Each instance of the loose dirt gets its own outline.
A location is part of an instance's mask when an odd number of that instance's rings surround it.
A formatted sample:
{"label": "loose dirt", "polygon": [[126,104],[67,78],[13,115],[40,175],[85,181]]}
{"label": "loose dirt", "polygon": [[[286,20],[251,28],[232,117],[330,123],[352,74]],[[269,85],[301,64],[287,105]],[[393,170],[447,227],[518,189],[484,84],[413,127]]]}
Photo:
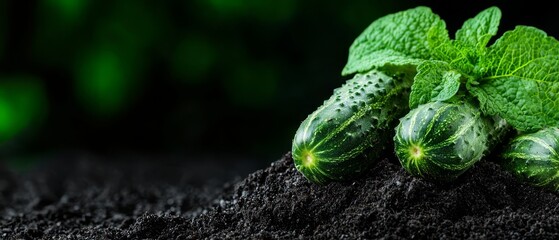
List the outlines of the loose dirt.
{"label": "loose dirt", "polygon": [[63,167],[56,165],[42,167],[40,171],[17,174],[5,170],[0,176],[0,239],[7,239],[406,239],[559,239],[559,199],[557,194],[521,183],[497,164],[488,160],[482,160],[453,183],[437,184],[413,177],[406,173],[394,158],[384,158],[363,175],[350,181],[332,183],[321,186],[310,183],[295,169],[289,152],[267,167],[246,175],[241,179],[224,178],[208,181],[201,175],[186,174],[201,171],[197,169],[188,170],[189,164],[159,164],[155,161],[147,161],[141,164],[125,164],[99,163],[93,160],[81,160]]}

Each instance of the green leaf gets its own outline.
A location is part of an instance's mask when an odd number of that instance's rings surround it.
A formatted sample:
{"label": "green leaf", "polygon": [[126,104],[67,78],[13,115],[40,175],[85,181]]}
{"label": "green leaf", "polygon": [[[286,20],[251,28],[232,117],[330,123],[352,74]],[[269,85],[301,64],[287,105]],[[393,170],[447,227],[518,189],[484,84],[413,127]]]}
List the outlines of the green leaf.
{"label": "green leaf", "polygon": [[447,29],[436,28],[429,31],[427,38],[428,45],[431,50],[432,55],[438,60],[445,61],[449,62],[456,57],[459,53],[453,45],[453,43],[449,36]]}
{"label": "green leaf", "polygon": [[485,50],[487,44],[493,36],[497,34],[498,29],[501,17],[501,10],[497,7],[491,7],[474,16],[476,17],[466,20],[461,29],[456,32],[456,41],[460,47],[460,49],[470,49],[474,50],[478,54],[482,54]]}
{"label": "green leaf", "polygon": [[[497,33],[501,14],[500,10],[496,7],[491,7],[476,15],[474,18],[468,19],[456,33],[456,40],[451,40],[448,35],[445,29],[433,29],[428,37],[429,45],[432,50],[435,59],[448,62],[454,68],[459,70],[464,73],[468,73],[472,71],[475,63],[479,57],[485,53],[486,46],[490,39]],[[438,33],[434,31],[440,31]]]}
{"label": "green leaf", "polygon": [[468,85],[469,91],[479,99],[482,111],[491,115],[496,114],[502,117],[516,129],[522,131],[532,131],[549,126],[559,126],[559,43],[555,38],[547,36],[545,32],[533,27],[519,26],[513,30],[507,32],[491,46],[476,68],[482,78],[479,81],[479,85]]}
{"label": "green leaf", "polygon": [[410,109],[413,109],[422,104],[435,101],[445,101],[453,97],[458,92],[460,85],[460,80],[461,74],[452,69],[452,68],[448,63],[441,61],[427,61],[418,66],[418,72],[415,78],[410,95],[409,100]]}
{"label": "green leaf", "polygon": [[429,32],[428,39],[429,46],[432,52],[434,59],[446,62],[454,68],[467,73],[473,69],[473,65],[469,61],[467,57],[467,52],[465,52],[455,46],[456,42],[451,40],[446,29],[435,29]]}
{"label": "green leaf", "polygon": [[432,92],[432,96],[431,97],[432,101],[445,101],[453,97],[458,92],[460,85],[460,80],[461,74],[455,71],[451,70],[449,71],[445,71],[442,76],[442,83],[435,88]]}
{"label": "green leaf", "polygon": [[370,25],[358,36],[350,47],[348,61],[342,72],[342,76],[360,72],[364,72],[376,67],[382,67],[387,64],[398,65],[417,65],[423,60],[431,58],[427,37],[430,31],[441,32],[440,29],[445,29],[446,25],[440,17],[432,12],[428,7],[422,6],[388,15],[378,19]]}

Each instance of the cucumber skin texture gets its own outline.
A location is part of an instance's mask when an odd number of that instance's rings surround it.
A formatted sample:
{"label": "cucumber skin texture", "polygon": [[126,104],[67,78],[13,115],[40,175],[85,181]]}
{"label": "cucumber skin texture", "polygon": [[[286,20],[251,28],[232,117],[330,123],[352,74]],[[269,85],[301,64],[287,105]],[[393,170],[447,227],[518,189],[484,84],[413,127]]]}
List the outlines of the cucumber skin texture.
{"label": "cucumber skin texture", "polygon": [[486,119],[482,118],[480,112],[469,104],[433,102],[418,106],[400,120],[394,138],[394,145],[396,154],[404,169],[412,175],[433,181],[446,182],[454,180],[482,158],[488,151],[487,143],[489,136]]}
{"label": "cucumber skin texture", "polygon": [[503,152],[502,157],[502,166],[506,169],[514,174],[519,179],[530,184],[557,192],[559,188],[559,129],[555,127],[549,127],[533,133],[522,134],[517,136],[511,141]]}
{"label": "cucumber skin texture", "polygon": [[297,170],[303,174],[309,181],[319,184],[325,184],[332,181],[342,181],[350,179],[360,174],[372,164],[386,147],[398,118],[409,111],[407,104],[412,78],[406,78],[405,74],[395,75],[388,75],[382,71],[374,70],[365,73],[356,75],[334,91],[333,95],[303,121],[296,132],[292,144],[292,156]]}

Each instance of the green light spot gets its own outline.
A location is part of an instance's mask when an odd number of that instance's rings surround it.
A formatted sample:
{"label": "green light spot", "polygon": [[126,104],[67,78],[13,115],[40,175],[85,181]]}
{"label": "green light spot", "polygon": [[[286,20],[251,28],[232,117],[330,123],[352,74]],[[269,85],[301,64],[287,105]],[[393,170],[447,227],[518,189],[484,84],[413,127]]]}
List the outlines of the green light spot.
{"label": "green light spot", "polygon": [[42,119],[46,110],[46,96],[43,87],[36,79],[25,76],[8,77],[0,79],[0,142],[6,141],[19,134],[24,130],[38,124]]}
{"label": "green light spot", "polygon": [[6,138],[4,136],[10,137],[10,136],[14,135],[14,131],[17,130],[17,127],[14,120],[17,118],[14,114],[13,110],[10,105],[6,100],[7,99],[0,98],[0,134],[1,134],[0,138],[2,139]]}
{"label": "green light spot", "polygon": [[90,0],[44,0],[47,6],[50,6],[58,11],[60,15],[64,17],[68,20],[75,20],[80,17],[83,13],[89,1]]}
{"label": "green light spot", "polygon": [[126,72],[128,65],[125,64],[117,53],[107,49],[101,49],[86,57],[79,68],[77,75],[77,92],[78,96],[84,105],[93,113],[105,117],[112,116],[119,112],[125,105],[129,97],[130,82],[127,76]]}

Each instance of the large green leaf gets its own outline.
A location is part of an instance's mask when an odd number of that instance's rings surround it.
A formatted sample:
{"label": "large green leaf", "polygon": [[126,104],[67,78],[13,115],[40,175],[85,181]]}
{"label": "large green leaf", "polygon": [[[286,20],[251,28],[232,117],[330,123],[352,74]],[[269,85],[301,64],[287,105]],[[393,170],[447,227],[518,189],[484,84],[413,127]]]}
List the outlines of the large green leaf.
{"label": "large green leaf", "polygon": [[507,120],[512,126],[521,131],[534,131],[549,126],[559,126],[559,42],[554,38],[549,36],[544,32],[534,27],[518,26],[513,30],[507,32],[490,47],[477,68],[479,76],[483,76],[477,84],[469,85],[469,91],[479,99],[483,111],[488,114],[496,114]]}
{"label": "large green leaf", "polygon": [[376,67],[382,67],[388,63],[392,65],[417,65],[423,60],[430,59],[431,55],[427,38],[431,31],[439,33],[445,32],[446,25],[440,17],[432,12],[430,8],[422,6],[392,14],[387,15],[375,21],[358,36],[350,47],[348,61],[342,72],[342,76],[360,72],[364,72]]}

